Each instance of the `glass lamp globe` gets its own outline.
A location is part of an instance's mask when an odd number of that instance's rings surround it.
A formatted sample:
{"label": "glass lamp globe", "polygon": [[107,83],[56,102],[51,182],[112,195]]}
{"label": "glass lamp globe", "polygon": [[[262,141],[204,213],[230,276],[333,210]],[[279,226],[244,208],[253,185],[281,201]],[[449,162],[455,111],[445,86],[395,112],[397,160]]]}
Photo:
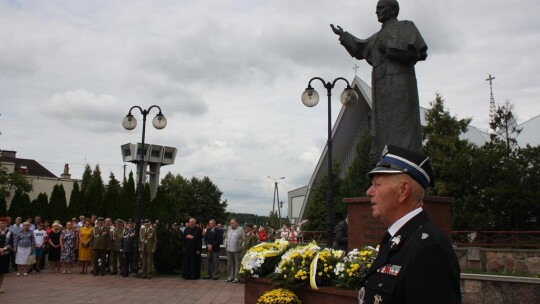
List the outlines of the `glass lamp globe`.
{"label": "glass lamp globe", "polygon": [[353,88],[349,87],[348,87],[341,93],[340,97],[341,103],[345,106],[353,105],[357,103],[358,101],[358,96],[356,92]]}
{"label": "glass lamp globe", "polygon": [[127,114],[123,120],[122,122],[122,126],[127,130],[132,130],[136,127],[137,123],[136,119],[135,118],[132,114]]}
{"label": "glass lamp globe", "polygon": [[319,101],[319,95],[316,90],[310,87],[308,87],[303,93],[301,99],[303,104],[308,107],[313,107],[317,105]]}
{"label": "glass lamp globe", "polygon": [[164,115],[160,113],[153,118],[152,122],[153,126],[157,129],[162,129],[166,127],[167,123],[167,121]]}

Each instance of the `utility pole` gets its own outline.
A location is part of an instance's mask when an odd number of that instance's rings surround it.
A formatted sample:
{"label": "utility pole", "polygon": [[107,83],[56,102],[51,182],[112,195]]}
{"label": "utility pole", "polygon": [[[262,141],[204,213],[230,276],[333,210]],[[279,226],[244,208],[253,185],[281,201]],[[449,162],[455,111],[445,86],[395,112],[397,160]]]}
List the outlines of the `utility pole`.
{"label": "utility pole", "polygon": [[278,213],[279,225],[278,229],[281,228],[282,224],[281,219],[281,211],[279,197],[278,180],[286,179],[284,178],[286,177],[274,178],[269,176],[267,177],[273,180],[274,180],[274,187],[273,204],[272,213],[276,212],[275,211],[276,203],[278,204]]}

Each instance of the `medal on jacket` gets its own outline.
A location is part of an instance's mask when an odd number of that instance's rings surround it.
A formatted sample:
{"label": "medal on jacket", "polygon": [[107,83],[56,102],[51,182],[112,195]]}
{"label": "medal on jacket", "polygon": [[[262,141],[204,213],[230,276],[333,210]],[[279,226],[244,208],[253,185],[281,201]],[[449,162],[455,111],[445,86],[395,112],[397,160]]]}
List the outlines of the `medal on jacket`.
{"label": "medal on jacket", "polygon": [[400,240],[401,236],[399,235],[395,237],[394,236],[391,240],[391,244],[392,243],[390,248],[393,248],[394,246],[399,244],[400,242]]}
{"label": "medal on jacket", "polygon": [[383,302],[382,296],[377,294],[374,297],[374,302],[372,303],[377,304],[378,304],[382,302]]}

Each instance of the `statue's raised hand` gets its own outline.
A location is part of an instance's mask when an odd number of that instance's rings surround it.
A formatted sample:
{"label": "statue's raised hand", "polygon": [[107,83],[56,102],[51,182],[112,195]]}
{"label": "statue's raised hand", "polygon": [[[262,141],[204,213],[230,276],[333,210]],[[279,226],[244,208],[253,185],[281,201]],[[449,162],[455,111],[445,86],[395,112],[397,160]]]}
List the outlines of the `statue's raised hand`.
{"label": "statue's raised hand", "polygon": [[343,30],[339,25],[335,26],[332,24],[330,24],[331,27],[333,32],[337,35],[341,35],[343,32]]}

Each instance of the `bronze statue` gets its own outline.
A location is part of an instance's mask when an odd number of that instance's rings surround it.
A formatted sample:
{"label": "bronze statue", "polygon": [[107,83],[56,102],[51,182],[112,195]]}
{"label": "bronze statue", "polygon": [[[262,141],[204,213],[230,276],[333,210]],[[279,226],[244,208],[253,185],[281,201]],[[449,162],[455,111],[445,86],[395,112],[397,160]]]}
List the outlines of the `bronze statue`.
{"label": "bronze statue", "polygon": [[417,152],[422,154],[422,147],[418,91],[414,67],[417,61],[424,61],[427,56],[427,46],[413,22],[409,21],[399,21],[397,17],[399,13],[399,3],[394,0],[381,0],[377,3],[376,12],[379,22],[383,23],[381,30],[366,39],[360,39],[345,31],[339,26],[330,25],[332,29],[351,56],[360,60],[364,59],[373,67],[372,76],[372,103],[373,115],[371,132],[373,140],[370,156],[372,160],[377,160],[383,152],[384,147],[388,144],[400,147]]}

